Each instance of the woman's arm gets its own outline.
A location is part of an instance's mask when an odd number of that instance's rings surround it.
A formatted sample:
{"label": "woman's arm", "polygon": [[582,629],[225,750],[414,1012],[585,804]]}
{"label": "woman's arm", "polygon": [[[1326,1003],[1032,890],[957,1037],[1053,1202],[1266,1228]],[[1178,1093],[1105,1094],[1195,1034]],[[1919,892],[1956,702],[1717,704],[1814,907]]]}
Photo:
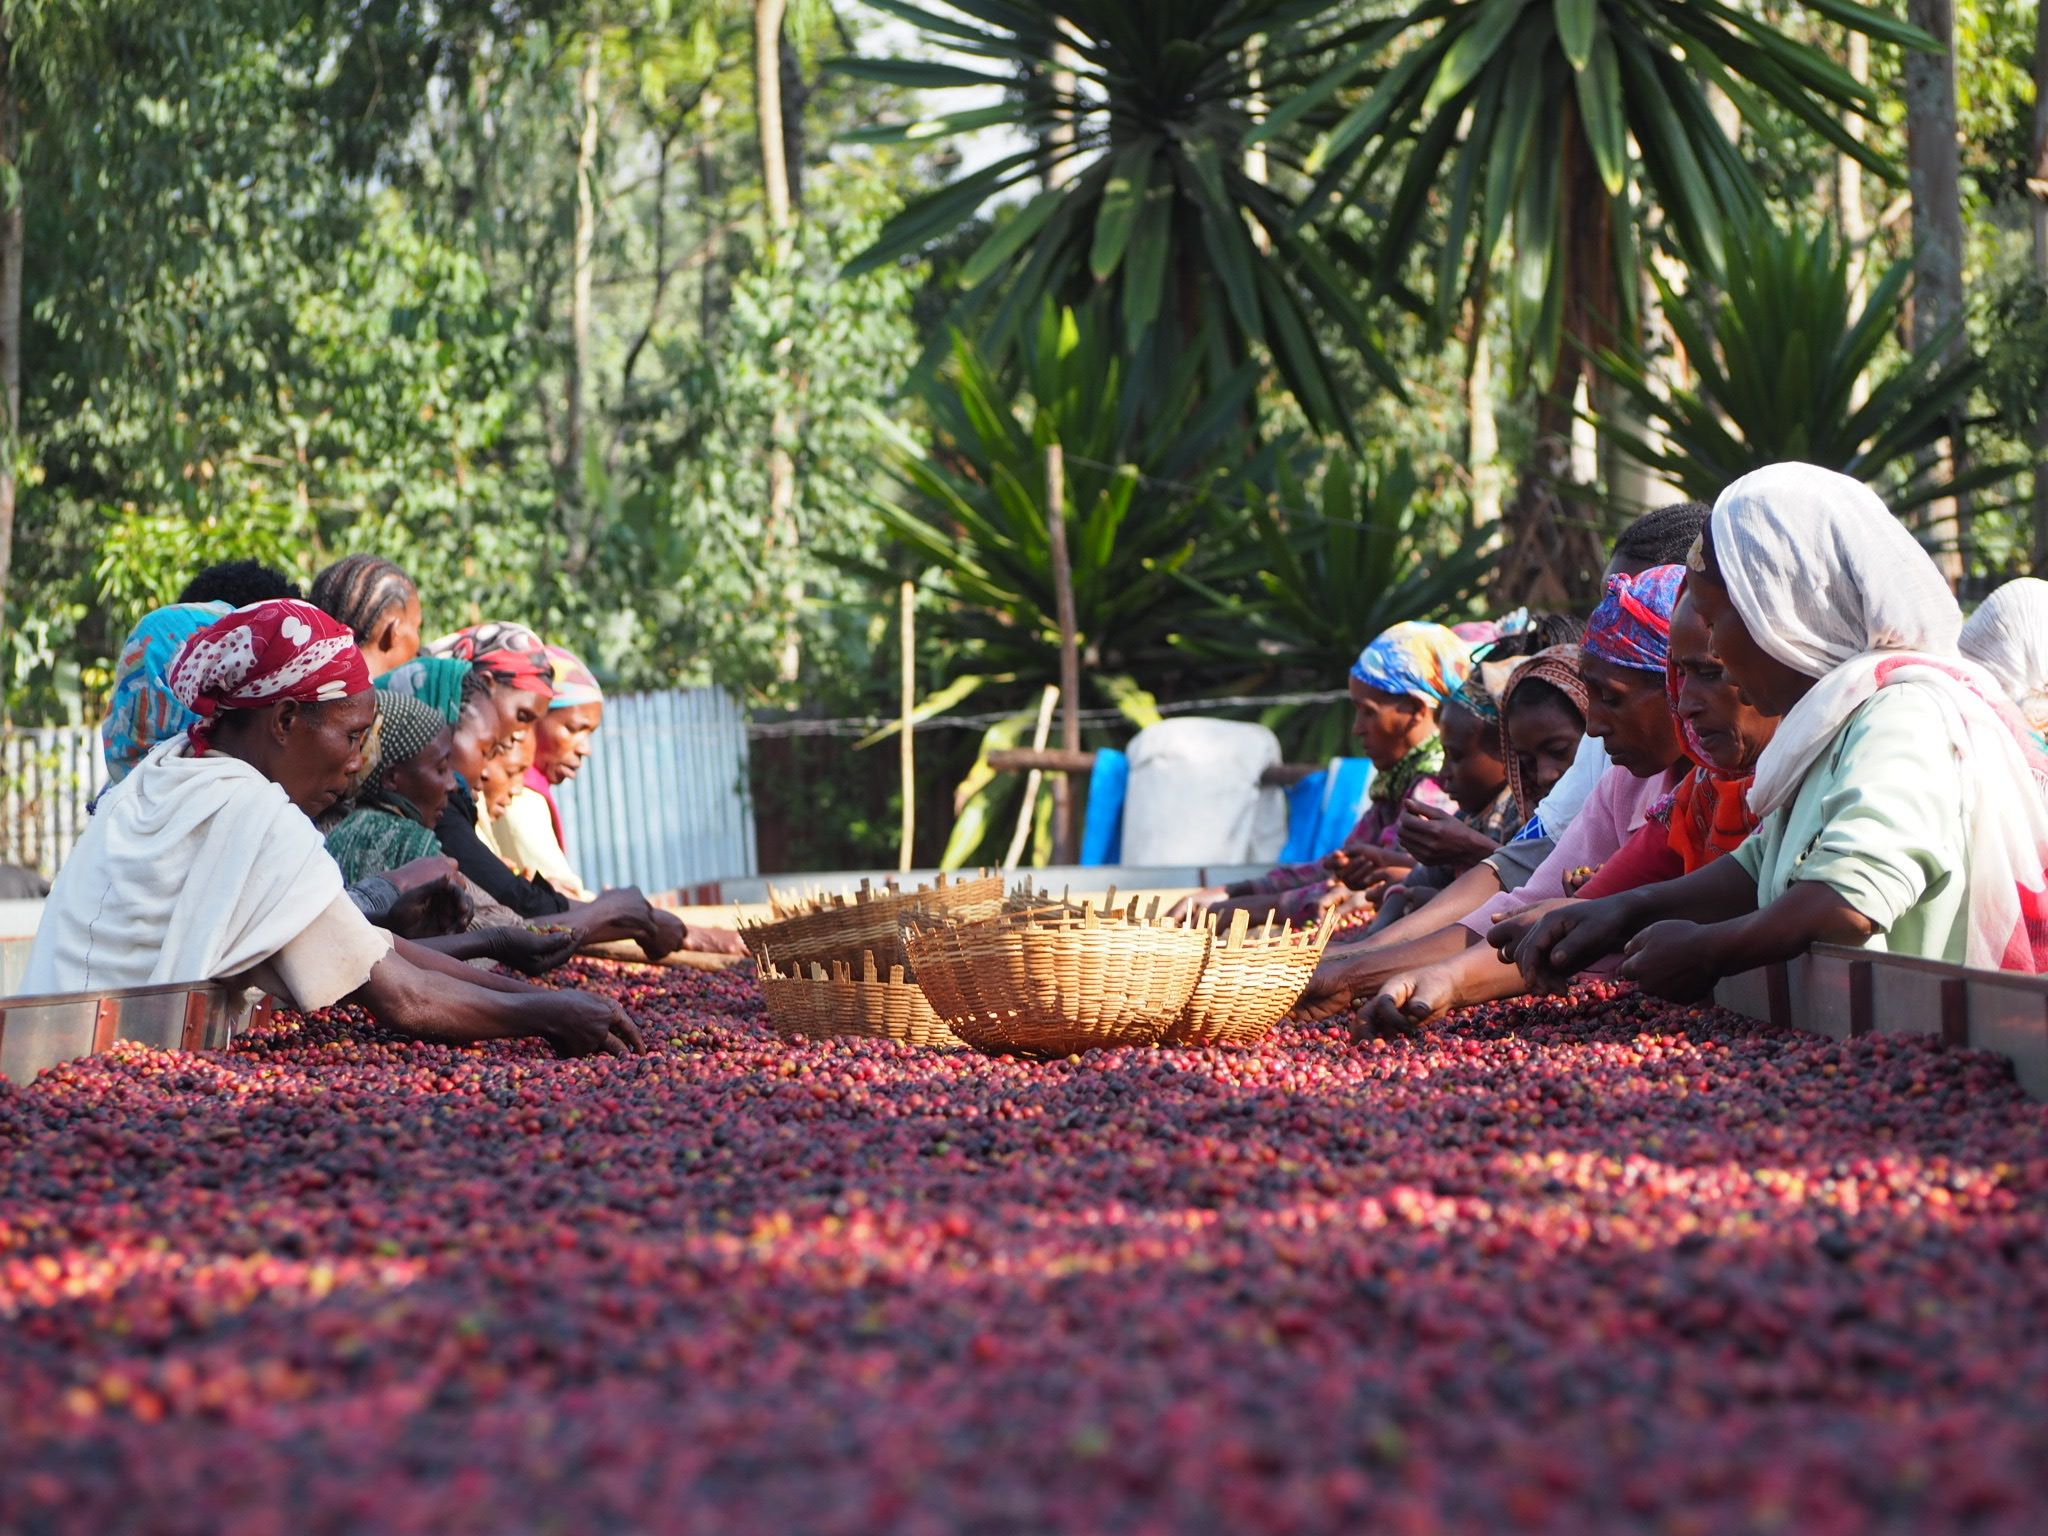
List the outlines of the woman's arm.
{"label": "woman's arm", "polygon": [[[1798,881],[1779,899],[1745,916],[1708,924],[1669,918],[1643,927],[1629,944],[1620,974],[1654,995],[1683,1003],[1707,997],[1720,978],[1796,958],[1818,943],[1860,946],[1877,932],[1877,925],[1830,886],[1818,881]],[[1709,869],[1733,862],[1725,857]]]}
{"label": "woman's arm", "polygon": [[368,980],[349,998],[389,1028],[420,1039],[449,1043],[532,1036],[546,1038],[559,1055],[622,1054],[645,1047],[635,1022],[614,1002],[590,992],[542,990],[504,977],[485,977],[458,962],[402,940],[372,970]]}
{"label": "woman's arm", "polygon": [[1410,942],[1389,947],[1325,955],[1292,1015],[1309,1022],[1327,1018],[1373,996],[1391,977],[1454,957],[1476,942],[1473,935],[1455,924]]}
{"label": "woman's arm", "polygon": [[1521,995],[1528,990],[1520,971],[1483,945],[1476,945],[1453,957],[1388,979],[1351,1028],[1354,1042],[1380,1035],[1411,1035],[1451,1009]]}
{"label": "woman's arm", "polygon": [[1429,901],[1424,908],[1409,912],[1365,940],[1356,943],[1331,945],[1333,952],[1354,956],[1362,951],[1379,952],[1419,939],[1453,926],[1502,890],[1499,877],[1493,868],[1483,862],[1459,876]]}
{"label": "woman's arm", "polygon": [[1620,950],[1636,935],[1657,922],[1682,918],[1699,925],[1725,922],[1755,911],[1756,882],[1736,859],[1726,856],[1689,875],[1590,901],[1574,901],[1547,914],[1522,940],[1515,952],[1515,961],[1533,990],[1556,990],[1583,969]]}

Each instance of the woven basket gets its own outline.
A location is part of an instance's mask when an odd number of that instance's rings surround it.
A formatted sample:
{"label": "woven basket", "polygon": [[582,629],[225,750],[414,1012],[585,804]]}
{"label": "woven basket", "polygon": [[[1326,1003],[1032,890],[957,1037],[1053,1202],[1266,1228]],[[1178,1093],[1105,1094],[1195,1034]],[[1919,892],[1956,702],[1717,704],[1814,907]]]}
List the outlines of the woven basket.
{"label": "woven basket", "polygon": [[[808,903],[808,908],[766,923],[740,925],[743,942],[758,961],[771,951],[781,964],[800,970],[812,964],[860,966],[864,952],[884,971],[906,963],[899,930],[904,918],[931,915],[957,920],[972,920],[997,914],[1003,903],[1002,877],[993,875],[950,883],[942,872],[936,886],[905,892],[889,887],[878,892],[865,880],[852,900],[840,897]],[[778,899],[774,909],[784,910]]]}
{"label": "woven basket", "polygon": [[986,1051],[1057,1056],[1110,1047],[1155,1044],[1182,1013],[1199,977],[1211,942],[1207,930],[1159,921],[1156,901],[1149,919],[1132,913],[1101,915],[1088,905],[1079,915],[1058,909],[1011,914],[980,922],[922,929],[905,935],[911,965],[936,1013],[966,1042]]}
{"label": "woven basket", "polygon": [[1296,1003],[1313,975],[1336,923],[1329,914],[1313,929],[1295,929],[1268,919],[1259,934],[1249,932],[1249,913],[1236,911],[1228,932],[1213,941],[1204,970],[1182,1015],[1168,1030],[1160,1043],[1170,1046],[1250,1045],[1263,1038]]}
{"label": "woven basket", "polygon": [[771,1027],[783,1038],[853,1036],[894,1039],[925,1047],[959,1047],[964,1043],[940,1020],[917,983],[906,979],[902,966],[891,966],[885,979],[878,973],[872,955],[864,955],[858,974],[844,962],[808,965],[808,974],[784,974],[770,957],[763,959],[761,981]]}

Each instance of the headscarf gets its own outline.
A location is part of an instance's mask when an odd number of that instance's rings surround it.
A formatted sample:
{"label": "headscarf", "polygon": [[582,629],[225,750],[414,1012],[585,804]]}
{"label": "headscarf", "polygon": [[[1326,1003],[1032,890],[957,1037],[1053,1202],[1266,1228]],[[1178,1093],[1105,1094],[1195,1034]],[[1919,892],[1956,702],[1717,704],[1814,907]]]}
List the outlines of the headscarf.
{"label": "headscarf", "polygon": [[391,694],[415,698],[439,712],[448,725],[459,724],[463,702],[463,688],[473,668],[470,662],[449,658],[425,657],[401,666],[375,680],[375,687]]}
{"label": "headscarf", "polygon": [[155,745],[193,727],[200,718],[172,695],[163,679],[174,654],[186,640],[232,610],[227,603],[171,604],[145,616],[126,640],[118,659],[108,717],[102,724],[103,752],[111,784],[123,780]]}
{"label": "headscarf", "polygon": [[1447,702],[1459,705],[1487,724],[1498,727],[1501,719],[1501,699],[1503,691],[1519,666],[1522,658],[1516,657],[1500,661],[1479,661],[1453,692]]}
{"label": "headscarf", "polygon": [[560,646],[548,645],[544,649],[552,667],[552,709],[563,709],[604,702],[602,690],[593,673],[575,654]]}
{"label": "headscarf", "polygon": [[1869,488],[1846,476],[1807,464],[1783,463],[1744,476],[1726,489],[1714,507],[1710,528],[1717,574],[1756,645],[1815,684],[1785,716],[1757,764],[1748,804],[1761,817],[1790,804],[1812,767],[1861,707],[1883,686],[1921,686],[1942,709],[1967,770],[1968,889],[1971,903],[1968,966],[2048,972],[2048,825],[2048,767],[2022,718],[1991,676],[1956,652],[1963,617],[1942,576],[1919,545]]}
{"label": "headscarf", "polygon": [[551,698],[553,690],[553,663],[541,638],[529,628],[512,622],[495,621],[464,628],[422,647],[427,656],[456,658],[510,675],[514,687]]}
{"label": "headscarf", "polygon": [[1625,669],[1662,673],[1668,668],[1671,613],[1679,597],[1686,570],[1675,564],[1653,568],[1635,576],[1617,575],[1608,579],[1605,596],[1591,617],[1583,649],[1586,656]]}
{"label": "headscarf", "polygon": [[261,708],[288,700],[307,704],[339,701],[371,689],[371,680],[352,631],[309,603],[279,598],[236,609],[188,639],[171,659],[165,682],[175,698],[200,717],[188,732],[196,749],[207,750],[214,721],[220,711]]}
{"label": "headscarf", "polygon": [[1386,630],[1365,647],[1350,671],[1351,678],[1388,694],[1411,696],[1430,706],[1440,705],[1471,669],[1470,647],[1452,631],[1438,624],[1406,621]]}
{"label": "headscarf", "polygon": [[2008,582],[1989,595],[1963,627],[1959,639],[1960,652],[1991,673],[2037,733],[2048,731],[2048,581],[2024,577]]}
{"label": "headscarf", "polygon": [[380,760],[366,782],[366,788],[372,795],[383,789],[389,773],[414,759],[450,727],[441,710],[414,696],[386,690],[379,693],[378,712],[382,735]]}
{"label": "headscarf", "polygon": [[1507,731],[1506,715],[1516,691],[1529,681],[1542,681],[1562,691],[1584,719],[1589,707],[1589,692],[1579,670],[1582,648],[1574,643],[1549,648],[1527,659],[1515,668],[1500,694],[1502,755],[1519,810],[1525,822],[1535,814],[1537,800],[1522,777],[1519,756]]}

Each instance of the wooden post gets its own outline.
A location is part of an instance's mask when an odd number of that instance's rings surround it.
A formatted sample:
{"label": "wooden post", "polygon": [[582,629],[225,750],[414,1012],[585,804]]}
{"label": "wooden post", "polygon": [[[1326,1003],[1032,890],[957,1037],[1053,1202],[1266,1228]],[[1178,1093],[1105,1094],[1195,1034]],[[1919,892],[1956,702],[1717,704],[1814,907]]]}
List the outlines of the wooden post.
{"label": "wooden post", "polygon": [[902,653],[901,676],[901,732],[900,753],[902,810],[899,855],[899,871],[908,872],[913,866],[915,799],[913,717],[915,704],[914,583],[907,580],[901,584],[900,636]]}
{"label": "wooden post", "polygon": [[[1060,641],[1060,692],[1062,696],[1062,748],[1072,753],[1080,749],[1079,701],[1080,697],[1078,641],[1071,564],[1066,537],[1063,446],[1055,442],[1046,448],[1047,523]],[[1069,776],[1059,775],[1054,784],[1054,863],[1072,865],[1079,858],[1074,823],[1074,795]]]}
{"label": "wooden post", "polygon": [[[1034,767],[1028,774],[1017,826],[1003,865],[1004,872],[1014,870],[1020,861],[1035,818],[1035,809],[1042,780],[1042,771]],[[1033,746],[1035,751],[1043,751],[1049,735],[1052,711],[1061,691],[1056,686],[1048,685],[1043,693],[1035,728]]]}

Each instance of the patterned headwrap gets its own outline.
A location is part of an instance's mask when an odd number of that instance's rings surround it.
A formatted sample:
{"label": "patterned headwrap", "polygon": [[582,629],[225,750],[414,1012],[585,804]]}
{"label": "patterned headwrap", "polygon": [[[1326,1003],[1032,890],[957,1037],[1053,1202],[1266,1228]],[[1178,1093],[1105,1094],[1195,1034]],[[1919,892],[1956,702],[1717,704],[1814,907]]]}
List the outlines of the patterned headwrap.
{"label": "patterned headwrap", "polygon": [[1609,579],[1603,600],[1590,619],[1584,647],[1587,656],[1618,667],[1664,674],[1668,668],[1670,617],[1684,584],[1685,570],[1679,565],[1655,567],[1636,576],[1618,575]]}
{"label": "patterned headwrap", "polygon": [[381,789],[389,772],[413,760],[450,727],[439,708],[411,695],[387,690],[379,693],[378,710],[381,732],[381,754],[377,765],[366,782],[366,788],[375,791]]}
{"label": "patterned headwrap", "polygon": [[403,665],[376,679],[375,686],[384,691],[417,699],[438,711],[449,725],[458,724],[461,715],[464,685],[473,669],[471,662],[441,657],[423,657]]}
{"label": "patterned headwrap", "polygon": [[1589,691],[1580,674],[1581,646],[1568,644],[1551,647],[1524,661],[1516,668],[1500,694],[1502,709],[1502,755],[1517,804],[1525,821],[1534,816],[1537,798],[1522,778],[1519,756],[1508,733],[1505,717],[1511,706],[1514,694],[1529,681],[1539,681],[1549,684],[1565,694],[1583,719],[1589,708]]}
{"label": "patterned headwrap", "polygon": [[173,604],[146,615],[125,642],[118,660],[108,717],[102,724],[103,752],[111,784],[123,780],[156,745],[196,725],[199,717],[171,694],[163,679],[174,654],[186,640],[232,610],[227,603]]}
{"label": "patterned headwrap", "polygon": [[1411,696],[1430,706],[1438,705],[1464,680],[1471,668],[1470,647],[1447,627],[1427,622],[1403,622],[1384,631],[1364,649],[1350,671],[1351,678],[1389,694]]}
{"label": "patterned headwrap", "polygon": [[546,645],[545,651],[552,664],[552,709],[563,709],[604,702],[602,690],[593,673],[575,654],[560,646]]}
{"label": "patterned headwrap", "polygon": [[1508,683],[1518,668],[1522,658],[1516,657],[1500,661],[1479,661],[1447,701],[1459,705],[1487,724],[1498,725],[1501,718],[1501,698]]}
{"label": "patterned headwrap", "polygon": [[279,598],[234,610],[187,640],[172,659],[165,680],[174,697],[201,718],[189,730],[194,747],[204,752],[210,745],[211,727],[219,711],[261,708],[289,700],[307,704],[339,701],[371,689],[371,680],[352,631],[307,602]]}
{"label": "patterned headwrap", "polygon": [[530,628],[511,622],[495,621],[464,628],[427,644],[422,650],[428,656],[457,658],[506,674],[516,688],[552,698],[554,667],[543,640]]}

